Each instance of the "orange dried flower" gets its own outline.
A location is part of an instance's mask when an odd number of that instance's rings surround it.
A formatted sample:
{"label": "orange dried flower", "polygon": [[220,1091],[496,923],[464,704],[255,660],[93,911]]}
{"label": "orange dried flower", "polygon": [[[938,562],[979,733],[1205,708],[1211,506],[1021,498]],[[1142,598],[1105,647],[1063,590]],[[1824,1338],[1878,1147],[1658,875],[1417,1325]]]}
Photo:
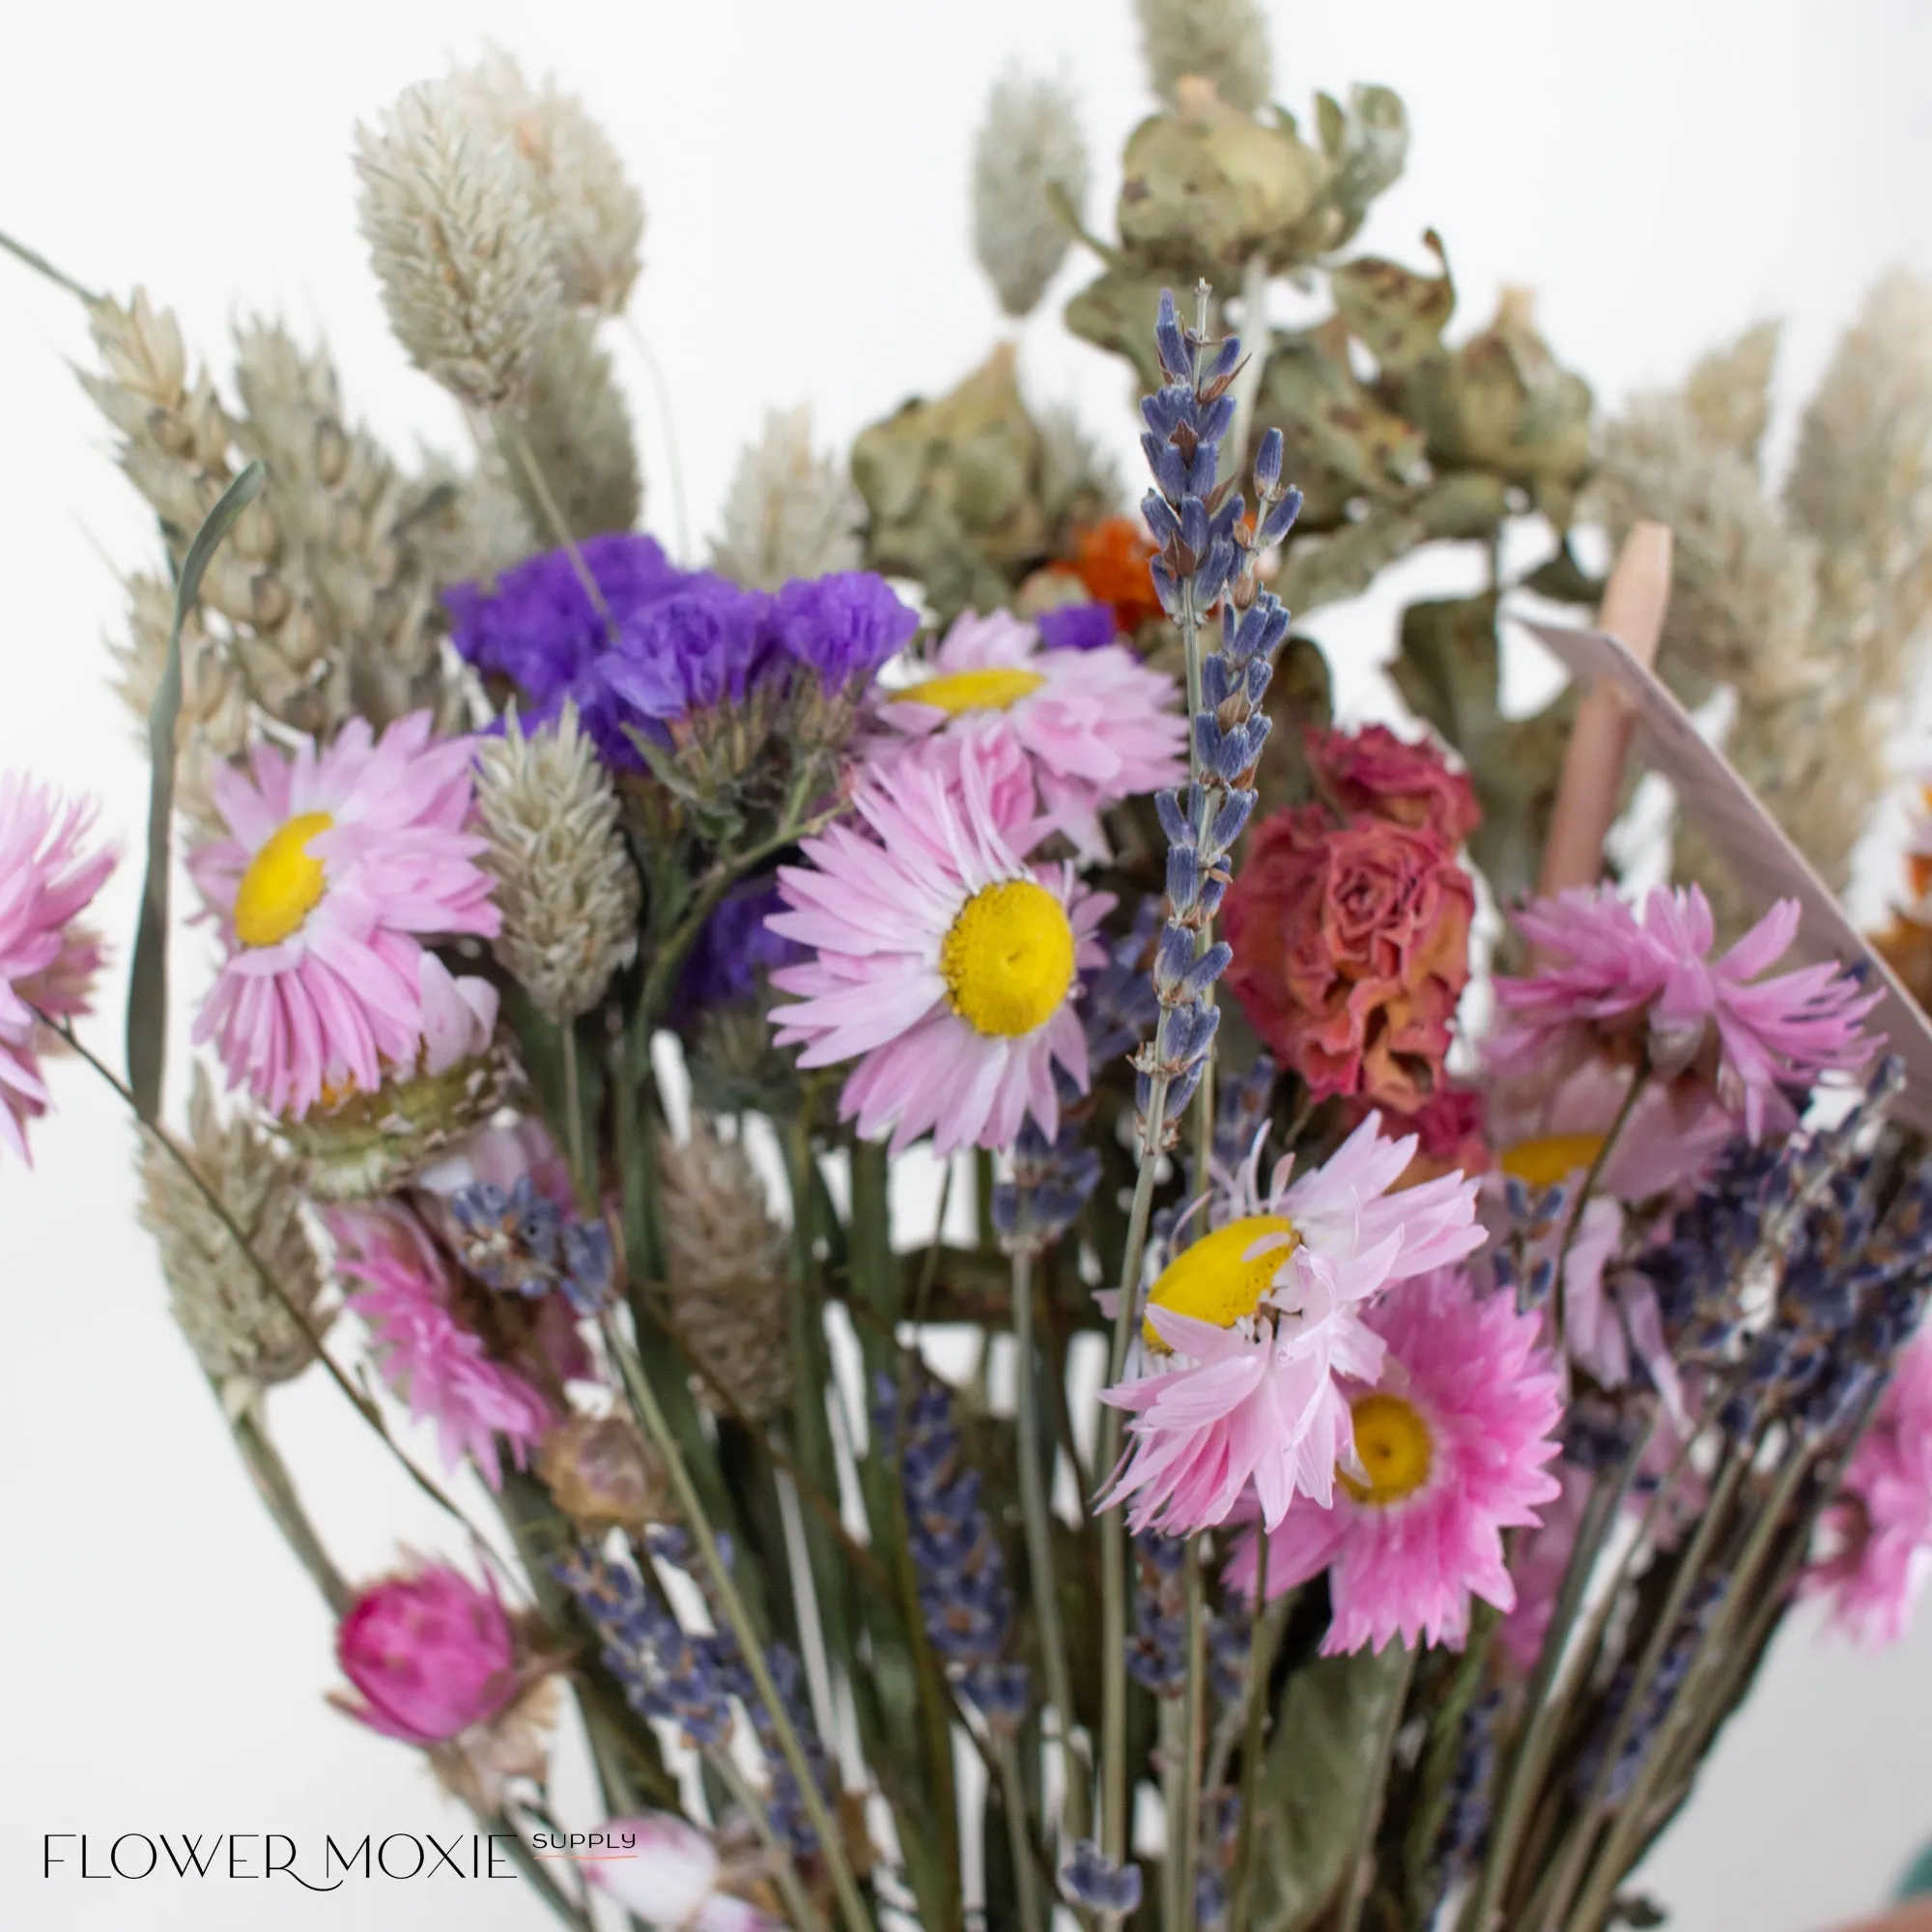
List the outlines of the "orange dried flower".
{"label": "orange dried flower", "polygon": [[1154,592],[1149,566],[1156,551],[1136,518],[1113,515],[1075,531],[1075,555],[1060,567],[1077,578],[1095,601],[1112,605],[1121,630],[1130,635],[1142,622],[1162,617],[1162,609]]}

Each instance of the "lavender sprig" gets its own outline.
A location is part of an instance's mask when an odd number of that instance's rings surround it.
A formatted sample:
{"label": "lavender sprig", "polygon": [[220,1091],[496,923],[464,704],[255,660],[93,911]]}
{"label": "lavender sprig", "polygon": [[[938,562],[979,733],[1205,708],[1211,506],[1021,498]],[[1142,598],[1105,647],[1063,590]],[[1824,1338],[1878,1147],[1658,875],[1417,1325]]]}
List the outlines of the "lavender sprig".
{"label": "lavender sprig", "polygon": [[493,1182],[477,1181],[457,1192],[450,1201],[458,1257],[465,1268],[491,1289],[534,1299],[560,1290],[580,1316],[597,1314],[610,1302],[615,1259],[609,1231],[601,1221],[569,1220],[553,1201],[539,1193],[530,1175],[522,1175],[507,1192]]}
{"label": "lavender sprig", "polygon": [[[1203,283],[1196,328],[1181,328],[1171,292],[1163,291],[1155,334],[1164,384],[1143,402],[1143,445],[1155,485],[1143,500],[1143,515],[1158,549],[1150,570],[1162,606],[1181,631],[1187,656],[1191,722],[1189,784],[1155,799],[1168,842],[1167,915],[1151,976],[1161,1009],[1153,1039],[1136,1057],[1138,1105],[1162,1117],[1149,1127],[1151,1146],[1171,1144],[1173,1128],[1205,1077],[1218,1020],[1211,990],[1233,955],[1225,944],[1213,942],[1210,929],[1228,882],[1226,863],[1257,802],[1252,781],[1270,724],[1260,708],[1290,616],[1279,600],[1257,585],[1256,556],[1286,535],[1300,508],[1300,492],[1281,487],[1282,439],[1276,430],[1264,436],[1254,477],[1260,508],[1250,529],[1241,495],[1217,481],[1218,448],[1235,416],[1229,390],[1241,360],[1239,339],[1230,335],[1209,352]],[[1219,604],[1219,648],[1203,656],[1200,634]]]}

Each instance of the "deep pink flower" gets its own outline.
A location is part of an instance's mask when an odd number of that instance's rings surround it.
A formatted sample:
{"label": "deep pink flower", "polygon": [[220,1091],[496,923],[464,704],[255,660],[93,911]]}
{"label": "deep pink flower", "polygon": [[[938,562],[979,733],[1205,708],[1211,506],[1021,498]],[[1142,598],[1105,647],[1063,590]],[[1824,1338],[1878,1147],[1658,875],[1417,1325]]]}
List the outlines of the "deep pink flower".
{"label": "deep pink flower", "polygon": [[1033,764],[1044,811],[1092,859],[1108,853],[1097,813],[1107,805],[1171,784],[1179,778],[1187,726],[1178,711],[1175,682],[1118,642],[1088,650],[1044,649],[1037,627],[1004,611],[982,616],[969,612],[953,621],[923,680],[888,695],[879,714],[885,723],[902,731],[1012,739]]}
{"label": "deep pink flower", "polygon": [[1876,1044],[1859,1025],[1879,999],[1833,964],[1814,965],[1762,980],[1797,937],[1801,914],[1796,900],[1782,900],[1719,958],[1710,959],[1716,925],[1700,888],[1653,891],[1640,917],[1610,888],[1576,889],[1524,907],[1516,923],[1545,961],[1524,978],[1497,977],[1495,993],[1504,1023],[1491,1046],[1492,1062],[1507,1071],[1579,1058],[1578,1031],[1628,1048],[1641,1039],[1654,1068],[1667,1077],[1706,1065],[1723,1098],[1735,1088],[1747,1132],[1756,1137],[1768,1122],[1789,1117],[1780,1088],[1808,1085],[1824,1072],[1853,1070],[1869,1058]]}
{"label": "deep pink flower", "polygon": [[1473,886],[1440,833],[1368,816],[1336,827],[1323,807],[1318,805],[1279,810],[1256,828],[1248,855],[1225,896],[1224,930],[1235,956],[1227,980],[1265,1044],[1320,1096],[1360,1094],[1397,1114],[1416,1113],[1440,1083],[1452,1019],[1468,976],[1468,932],[1474,909]]}
{"label": "deep pink flower", "polygon": [[1084,1092],[1088,1081],[1086,1039],[1075,1006],[1079,968],[1104,963],[1094,931],[1114,900],[1080,884],[1069,865],[1030,867],[995,805],[993,788],[1004,762],[995,750],[969,739],[898,754],[868,773],[854,802],[864,827],[840,823],[802,846],[810,866],[781,867],[778,886],[788,909],[766,922],[773,932],[813,950],[811,958],[771,974],[772,985],[796,998],[772,1009],[779,1044],[802,1044],[801,1066],[813,1067],[859,1060],[841,1094],[840,1111],[868,1139],[891,1133],[895,1151],[930,1132],[940,1154],[968,1146],[1009,1148],[1029,1114],[1050,1137],[1060,1117],[1055,1064]]}
{"label": "deep pink flower", "polygon": [[[1560,1492],[1546,1466],[1560,1451],[1551,1435],[1562,1413],[1558,1375],[1538,1343],[1539,1318],[1519,1314],[1508,1296],[1480,1296],[1465,1270],[1447,1267],[1396,1288],[1363,1317],[1387,1350],[1379,1379],[1350,1390],[1354,1466],[1342,1469],[1330,1507],[1300,1498],[1270,1535],[1267,1587],[1272,1597],[1327,1571],[1333,1618],[1321,1648],[1326,1655],[1385,1646],[1391,1637],[1460,1647],[1466,1637],[1470,1599],[1479,1596],[1506,1612],[1516,1607],[1516,1588],[1503,1562],[1503,1530],[1539,1524],[1538,1509]],[[1246,1537],[1228,1566],[1230,1585],[1252,1592],[1258,1571],[1258,1530]]]}
{"label": "deep pink flower", "polygon": [[251,776],[230,766],[215,774],[211,792],[233,836],[190,854],[189,868],[220,921],[229,954],[197,1020],[194,1037],[214,1042],[231,1078],[277,1112],[301,1117],[330,1088],[375,1092],[391,1072],[410,1074],[489,1034],[496,1019],[496,990],[481,978],[454,979],[425,952],[424,940],[459,934],[495,936],[500,924],[489,876],[475,863],[485,841],[466,830],[472,800],[469,740],[432,741],[431,717],[425,711],[393,723],[377,743],[365,720],[352,720],[325,751],[304,740],[293,757],[269,744],[255,748]]}
{"label": "deep pink flower", "polygon": [[1823,1527],[1824,1551],[1806,1577],[1807,1591],[1827,1596],[1834,1623],[1862,1642],[1893,1642],[1905,1634],[1913,1605],[1932,1570],[1932,1336],[1920,1336],[1903,1350],[1873,1420],[1854,1455]]}
{"label": "deep pink flower", "polygon": [[50,1105],[40,1064],[48,1038],[33,1009],[61,1021],[86,1014],[101,951],[94,934],[74,923],[113,868],[115,854],[83,849],[97,808],[92,800],[63,801],[47,786],[33,784],[22,773],[0,773],[0,1144],[31,1166],[25,1127]]}
{"label": "deep pink flower", "polygon": [[1129,1448],[1102,1506],[1130,1499],[1132,1528],[1184,1535],[1228,1520],[1248,1501],[1273,1528],[1298,1493],[1327,1502],[1348,1439],[1349,1410],[1336,1377],[1373,1382],[1381,1370],[1384,1344],[1367,1309],[1385,1287],[1464,1258],[1484,1237],[1474,1221],[1474,1185],[1458,1173],[1391,1194],[1414,1153],[1414,1140],[1387,1141],[1372,1115],[1324,1165],[1294,1179],[1291,1159],[1278,1164],[1265,1189],[1258,1177],[1260,1146],[1214,1204],[1212,1231],[1179,1250],[1153,1286],[1146,1318],[1147,1356],[1138,1375],[1104,1391],[1101,1400],[1130,1412]]}
{"label": "deep pink flower", "polygon": [[1482,813],[1467,775],[1453,770],[1432,744],[1407,742],[1378,724],[1354,732],[1310,728],[1304,733],[1307,757],[1318,786],[1345,818],[1371,816],[1438,833],[1453,846],[1463,843],[1481,822]]}
{"label": "deep pink flower", "polygon": [[349,1302],[365,1323],[384,1378],[418,1417],[435,1423],[444,1463],[454,1469],[467,1453],[493,1491],[502,1485],[497,1437],[506,1443],[519,1468],[558,1415],[554,1406],[521,1372],[492,1357],[482,1337],[459,1321],[449,1273],[426,1232],[406,1209],[386,1206],[335,1208],[326,1218],[339,1247],[338,1271],[360,1284]]}
{"label": "deep pink flower", "polygon": [[500,1715],[520,1690],[515,1637],[508,1615],[493,1591],[480,1589],[452,1568],[433,1564],[412,1575],[388,1577],[362,1592],[343,1618],[337,1634],[337,1662],[363,1700],[360,1705],[338,1693],[330,1697],[336,1706],[381,1734],[423,1747],[443,1743]]}

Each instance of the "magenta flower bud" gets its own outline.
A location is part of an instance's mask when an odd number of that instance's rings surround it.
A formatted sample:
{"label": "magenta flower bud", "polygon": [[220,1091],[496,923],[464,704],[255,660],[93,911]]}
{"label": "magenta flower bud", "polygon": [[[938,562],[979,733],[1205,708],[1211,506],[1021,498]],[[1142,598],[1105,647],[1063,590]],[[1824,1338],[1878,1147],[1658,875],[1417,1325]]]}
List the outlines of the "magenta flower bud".
{"label": "magenta flower bud", "polygon": [[355,1601],[338,1628],[337,1656],[342,1670],[366,1701],[359,1705],[337,1694],[331,1702],[382,1734],[423,1747],[446,1741],[501,1714],[519,1690],[514,1635],[508,1616],[494,1592],[479,1588],[451,1567],[432,1566],[414,1576],[390,1577],[374,1584]]}

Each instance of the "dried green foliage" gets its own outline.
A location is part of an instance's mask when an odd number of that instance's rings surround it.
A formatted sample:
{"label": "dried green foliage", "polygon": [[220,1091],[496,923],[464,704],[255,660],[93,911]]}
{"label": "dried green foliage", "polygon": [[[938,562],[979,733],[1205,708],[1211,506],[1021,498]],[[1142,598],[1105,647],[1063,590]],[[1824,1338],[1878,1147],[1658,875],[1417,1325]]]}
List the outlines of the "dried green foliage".
{"label": "dried green foliage", "polygon": [[1045,444],[1019,393],[1013,350],[1005,345],[952,392],[931,402],[915,400],[861,434],[852,450],[852,474],[869,514],[867,559],[873,569],[920,579],[942,617],[967,608],[991,609],[1006,603],[1025,572],[1050,553],[1056,534],[1044,498]]}
{"label": "dried green foliage", "polygon": [[1390,674],[1410,709],[1436,728],[1465,757],[1484,815],[1469,847],[1498,898],[1506,901],[1534,889],[1575,709],[1575,695],[1567,691],[1543,711],[1526,719],[1506,718],[1500,703],[1501,651],[1496,630],[1497,599],[1493,593],[1472,598],[1418,602],[1402,618],[1401,648]]}

